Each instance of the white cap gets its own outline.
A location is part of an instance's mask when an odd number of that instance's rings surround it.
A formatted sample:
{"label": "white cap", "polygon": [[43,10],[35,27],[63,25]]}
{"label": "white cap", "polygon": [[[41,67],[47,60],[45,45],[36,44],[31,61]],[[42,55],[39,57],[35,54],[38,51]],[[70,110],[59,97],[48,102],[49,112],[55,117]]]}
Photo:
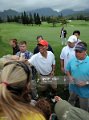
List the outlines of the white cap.
{"label": "white cap", "polygon": [[77,42],[77,37],[75,35],[71,35],[68,39],[69,40],[67,41],[72,43]]}

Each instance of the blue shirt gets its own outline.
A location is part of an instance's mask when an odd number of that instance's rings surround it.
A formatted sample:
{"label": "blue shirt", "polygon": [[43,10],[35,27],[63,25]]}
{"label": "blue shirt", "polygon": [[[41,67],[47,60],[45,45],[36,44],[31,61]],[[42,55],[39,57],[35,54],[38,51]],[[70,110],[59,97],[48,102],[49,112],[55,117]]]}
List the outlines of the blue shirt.
{"label": "blue shirt", "polygon": [[[25,59],[30,59],[32,56],[34,54],[26,50],[24,53]],[[21,53],[20,51],[15,54],[20,57]]]}
{"label": "blue shirt", "polygon": [[81,61],[79,60],[75,57],[69,61],[69,62],[66,69],[67,69],[67,72],[68,70],[71,74],[71,75],[74,79],[74,83],[69,85],[69,90],[74,92],[78,95],[83,98],[89,98],[89,85],[87,85],[80,87],[75,84],[80,81],[85,81],[83,82],[89,81],[89,56],[85,56],[87,57],[85,59]]}

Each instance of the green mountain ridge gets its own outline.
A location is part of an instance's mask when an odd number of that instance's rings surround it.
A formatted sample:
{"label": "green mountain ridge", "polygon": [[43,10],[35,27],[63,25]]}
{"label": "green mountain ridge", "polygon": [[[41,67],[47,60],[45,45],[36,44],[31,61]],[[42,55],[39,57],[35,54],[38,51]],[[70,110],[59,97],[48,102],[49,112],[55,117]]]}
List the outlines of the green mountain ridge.
{"label": "green mountain ridge", "polygon": [[[57,16],[62,14],[64,16],[71,16],[69,15],[73,16],[71,15],[76,16],[77,16],[81,14],[81,15],[88,16],[89,16],[89,9],[86,9],[82,11],[75,11],[71,9],[65,9],[59,12],[56,11],[50,8],[39,8],[41,9],[37,9],[28,11],[25,12],[29,14],[30,13],[35,14],[33,13],[37,13],[41,16]],[[10,9],[6,10],[2,11],[4,12],[0,12],[0,16],[1,18],[5,18],[8,16],[6,15],[11,16],[16,16],[21,15],[21,12],[20,12]]]}

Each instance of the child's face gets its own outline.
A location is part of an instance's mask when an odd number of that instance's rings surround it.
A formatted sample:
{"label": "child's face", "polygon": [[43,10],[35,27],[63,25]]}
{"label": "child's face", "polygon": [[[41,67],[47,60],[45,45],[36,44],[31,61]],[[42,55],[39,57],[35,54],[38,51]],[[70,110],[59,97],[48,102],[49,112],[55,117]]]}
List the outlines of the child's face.
{"label": "child's face", "polygon": [[21,52],[25,52],[27,49],[27,45],[25,44],[21,44],[20,43],[19,48]]}

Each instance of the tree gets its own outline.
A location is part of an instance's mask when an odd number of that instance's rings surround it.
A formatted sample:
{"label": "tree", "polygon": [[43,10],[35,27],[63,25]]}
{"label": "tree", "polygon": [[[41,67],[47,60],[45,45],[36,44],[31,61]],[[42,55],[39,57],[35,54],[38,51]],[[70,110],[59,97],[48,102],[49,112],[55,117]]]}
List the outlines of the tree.
{"label": "tree", "polygon": [[3,20],[0,16],[0,23],[3,23]]}
{"label": "tree", "polygon": [[11,21],[9,16],[7,16],[7,22],[10,22]]}
{"label": "tree", "polygon": [[21,20],[20,16],[14,16],[14,22],[21,23],[20,18]]}
{"label": "tree", "polygon": [[7,16],[7,22],[14,22],[14,18],[11,16]]}
{"label": "tree", "polygon": [[41,20],[39,14],[37,13],[38,14],[34,13],[34,22],[36,25],[40,25],[41,24]]}
{"label": "tree", "polygon": [[59,22],[63,25],[66,24],[67,26],[67,23],[70,23],[66,20],[68,19],[63,18],[59,20],[61,21]]}
{"label": "tree", "polygon": [[49,15],[46,19],[47,23],[51,23],[51,17]]}
{"label": "tree", "polygon": [[36,24],[36,13],[34,13],[34,24]]}
{"label": "tree", "polygon": [[51,17],[51,22],[53,25],[54,28],[58,22],[58,21],[57,17]]}
{"label": "tree", "polygon": [[27,24],[28,26],[29,22],[29,18],[25,11],[24,10],[24,14],[23,12],[21,16],[22,22],[23,24]]}
{"label": "tree", "polygon": [[29,15],[30,19],[29,17],[29,24],[32,24],[33,27],[33,18],[31,12]]}
{"label": "tree", "polygon": [[46,19],[48,23],[52,23],[54,28],[58,22],[58,18],[53,16],[49,17],[51,16],[47,17],[47,19]]}
{"label": "tree", "polygon": [[89,17],[87,16],[85,16],[85,21],[89,21]]}
{"label": "tree", "polygon": [[41,16],[41,20],[42,22],[46,21],[46,17],[45,16]]}
{"label": "tree", "polygon": [[37,13],[36,19],[37,17],[36,22],[37,25],[41,25],[41,20],[39,14]]}

